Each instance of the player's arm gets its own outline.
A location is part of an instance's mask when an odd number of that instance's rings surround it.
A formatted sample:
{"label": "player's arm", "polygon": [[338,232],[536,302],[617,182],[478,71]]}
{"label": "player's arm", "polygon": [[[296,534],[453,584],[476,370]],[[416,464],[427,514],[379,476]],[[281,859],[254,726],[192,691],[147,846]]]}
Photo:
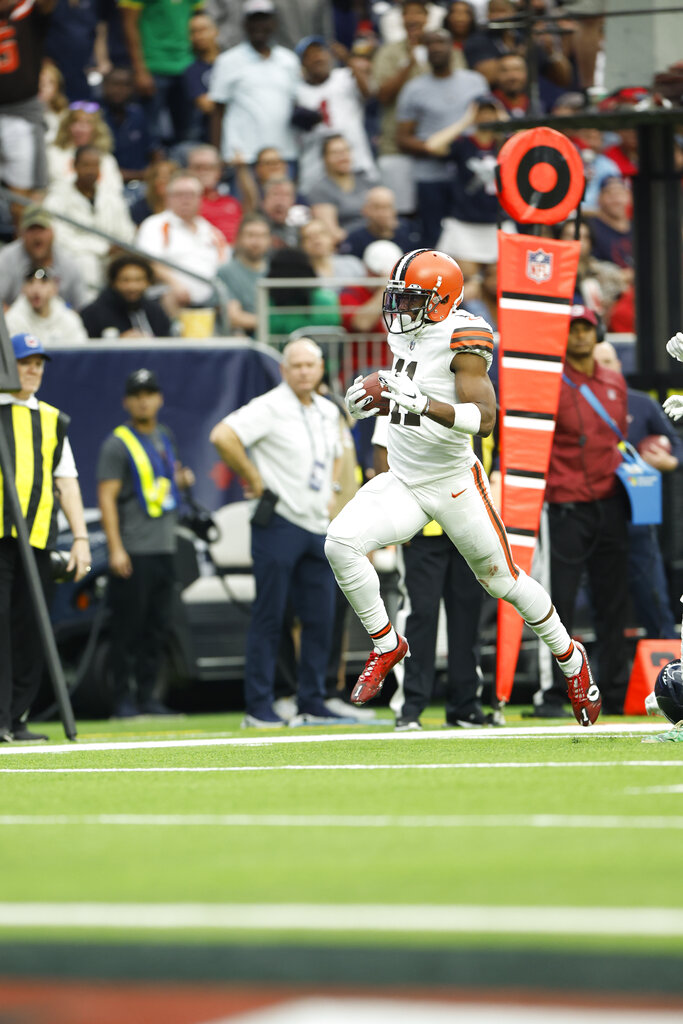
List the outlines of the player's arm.
{"label": "player's arm", "polygon": [[430,419],[449,429],[466,434],[489,436],[495,424],[496,410],[495,392],[488,376],[485,358],[473,352],[460,352],[453,356],[450,367],[455,376],[455,395],[458,401],[454,404],[440,401],[422,393],[417,384],[404,373],[392,373],[382,374],[387,389],[382,395],[392,400],[404,410]]}

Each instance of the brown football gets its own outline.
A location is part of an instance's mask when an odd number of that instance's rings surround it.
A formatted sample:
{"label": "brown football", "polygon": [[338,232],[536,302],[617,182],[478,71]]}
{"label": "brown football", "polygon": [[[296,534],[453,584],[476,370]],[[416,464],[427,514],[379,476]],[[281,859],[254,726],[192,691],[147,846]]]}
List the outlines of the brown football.
{"label": "brown football", "polygon": [[364,378],[362,383],[366,393],[372,396],[372,402],[365,408],[373,408],[378,407],[379,410],[378,415],[388,415],[390,411],[390,400],[381,396],[382,391],[386,390],[385,386],[380,379],[380,372],[374,372]]}

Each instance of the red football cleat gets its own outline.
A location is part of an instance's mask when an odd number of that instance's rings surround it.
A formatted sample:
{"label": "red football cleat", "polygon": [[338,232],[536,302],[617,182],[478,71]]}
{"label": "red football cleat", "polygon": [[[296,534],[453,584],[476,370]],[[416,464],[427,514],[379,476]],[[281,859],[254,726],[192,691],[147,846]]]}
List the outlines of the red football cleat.
{"label": "red football cleat", "polygon": [[581,643],[574,639],[574,644],[581,653],[583,658],[582,666],[577,674],[567,678],[568,694],[576,720],[580,724],[587,727],[595,723],[601,711],[602,701],[600,692],[592,677],[585,649]]}
{"label": "red football cleat", "polygon": [[408,642],[398,634],[398,644],[391,652],[383,653],[373,650],[370,655],[351,695],[351,703],[361,705],[373,698],[379,693],[386,677],[393,667],[409,654]]}

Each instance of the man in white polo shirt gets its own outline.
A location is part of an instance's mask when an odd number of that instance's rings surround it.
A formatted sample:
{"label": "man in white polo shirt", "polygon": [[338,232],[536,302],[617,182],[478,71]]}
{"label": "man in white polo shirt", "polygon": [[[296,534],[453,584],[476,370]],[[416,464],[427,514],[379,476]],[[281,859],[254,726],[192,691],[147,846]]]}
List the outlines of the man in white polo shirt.
{"label": "man in white polo shirt", "polygon": [[[198,178],[189,172],[179,171],[171,178],[167,190],[168,208],[161,213],[150,216],[141,223],[135,243],[152,258],[161,257],[195,272],[210,280],[215,278],[219,267],[227,259],[230,249],[223,234],[198,213],[204,188]],[[192,306],[199,307],[213,304],[213,286],[158,263],[154,263],[154,271],[157,278],[168,285],[177,305],[183,307]]]}
{"label": "man in white polo shirt", "polygon": [[252,521],[252,552],[256,591],[247,641],[245,676],[245,726],[265,728],[283,726],[283,720],[272,710],[275,668],[287,603],[290,599],[301,624],[298,694],[298,722],[341,721],[324,706],[326,673],[334,615],[335,581],[324,554],[325,533],[329,522],[329,509],[340,466],[339,413],[334,404],[319,396],[316,390],[324,373],[321,349],[307,338],[290,342],[283,351],[281,384],[232,413],[213,428],[210,439],[227,465],[246,481],[245,495],[255,500]]}

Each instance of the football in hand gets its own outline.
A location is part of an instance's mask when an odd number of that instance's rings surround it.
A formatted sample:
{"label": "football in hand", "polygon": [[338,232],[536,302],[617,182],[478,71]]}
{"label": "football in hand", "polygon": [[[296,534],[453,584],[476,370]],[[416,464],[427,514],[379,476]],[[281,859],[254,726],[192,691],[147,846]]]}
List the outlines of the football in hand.
{"label": "football in hand", "polygon": [[390,410],[390,400],[386,398],[382,397],[382,392],[387,389],[382,381],[380,372],[374,372],[364,378],[362,383],[367,395],[372,396],[372,402],[365,406],[366,409],[378,408],[378,415],[388,415]]}
{"label": "football in hand", "polygon": [[644,457],[650,454],[656,455],[662,452],[671,453],[671,443],[669,439],[666,435],[649,435],[641,440],[637,447],[639,454]]}

